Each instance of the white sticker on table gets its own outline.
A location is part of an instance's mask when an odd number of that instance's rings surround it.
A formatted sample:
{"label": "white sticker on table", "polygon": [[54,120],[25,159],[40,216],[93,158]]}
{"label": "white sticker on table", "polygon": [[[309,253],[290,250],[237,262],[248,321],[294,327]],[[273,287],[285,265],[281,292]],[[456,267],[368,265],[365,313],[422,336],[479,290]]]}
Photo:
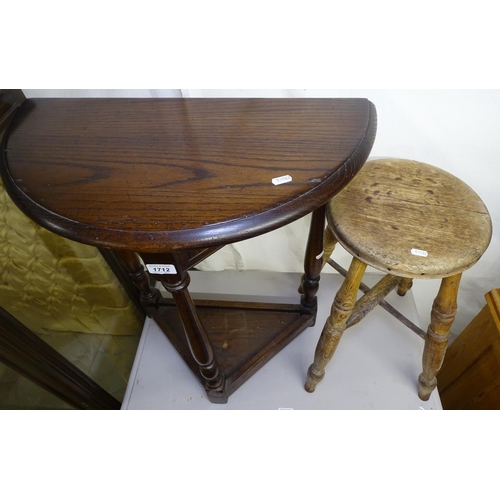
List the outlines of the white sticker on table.
{"label": "white sticker on table", "polygon": [[428,256],[428,252],[424,250],[413,248],[415,249],[411,249],[411,253],[416,256],[426,257]]}
{"label": "white sticker on table", "polygon": [[177,274],[177,272],[175,266],[170,264],[146,264],[146,267],[149,272],[153,274]]}
{"label": "white sticker on table", "polygon": [[292,181],[292,177],[289,175],[286,175],[282,176],[275,178],[272,179],[272,183],[275,185],[279,185],[285,183],[291,182]]}

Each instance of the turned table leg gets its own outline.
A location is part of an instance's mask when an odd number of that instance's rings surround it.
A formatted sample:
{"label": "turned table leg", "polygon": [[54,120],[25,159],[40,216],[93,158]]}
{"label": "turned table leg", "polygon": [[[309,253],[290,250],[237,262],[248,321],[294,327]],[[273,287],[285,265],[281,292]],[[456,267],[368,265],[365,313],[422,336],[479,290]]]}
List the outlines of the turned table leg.
{"label": "turned table leg", "polygon": [[129,275],[133,283],[140,290],[140,301],[142,306],[147,310],[147,307],[152,305],[160,299],[161,295],[157,289],[153,289],[150,284],[149,277],[142,264],[139,256],[137,253],[129,251],[117,251],[116,253]]}
{"label": "turned table leg", "polygon": [[423,371],[418,379],[418,392],[419,396],[422,400],[427,401],[437,384],[436,375],[440,368],[443,362],[449,337],[451,326],[455,318],[457,307],[457,297],[461,274],[458,274],[450,277],[443,278],[441,284],[438,294],[434,301],[431,313],[431,322],[428,328],[423,355]]}
{"label": "turned table leg", "polygon": [[[183,325],[185,338],[192,358],[198,367],[199,372],[202,378],[204,387],[211,402],[216,403],[226,403],[228,399],[224,392],[224,379],[216,362],[212,346],[201,322],[194,304],[188,290],[190,279],[189,275],[182,267],[181,261],[183,256],[177,258],[171,254],[153,258],[175,262],[176,274],[159,274],[153,276],[161,282],[167,291],[171,293]],[[148,275],[137,253],[121,250],[118,254],[134,283],[141,292],[141,301],[147,313],[154,316],[155,312],[162,300],[161,294],[158,289],[151,288]],[[151,258],[146,253],[143,257],[147,263]]]}
{"label": "turned table leg", "polygon": [[322,267],[323,243],[323,234],[325,222],[325,206],[322,206],[313,212],[304,260],[304,272],[299,289],[299,293],[301,293],[301,305],[304,311],[308,312],[316,317],[317,307],[317,298],[316,296],[319,286],[320,275]]}
{"label": "turned table leg", "polygon": [[197,364],[201,375],[204,381],[205,388],[210,401],[214,403],[227,403],[228,398],[224,392],[224,388],[225,382],[215,358],[213,349],[207,334],[200,320],[195,306],[188,290],[190,280],[188,272],[183,272],[179,275],[171,276],[163,276],[160,278],[167,291],[171,293],[182,321],[187,343],[193,359]]}
{"label": "turned table leg", "polygon": [[359,286],[366,268],[366,264],[355,258],[353,258],[345,280],[337,293],[333,302],[330,315],[326,321],[320,339],[316,348],[313,364],[309,367],[305,390],[309,392],[314,392],[317,384],[323,379],[325,372],[325,367],[331,359],[346,327],[346,323],[350,316],[355,305]]}

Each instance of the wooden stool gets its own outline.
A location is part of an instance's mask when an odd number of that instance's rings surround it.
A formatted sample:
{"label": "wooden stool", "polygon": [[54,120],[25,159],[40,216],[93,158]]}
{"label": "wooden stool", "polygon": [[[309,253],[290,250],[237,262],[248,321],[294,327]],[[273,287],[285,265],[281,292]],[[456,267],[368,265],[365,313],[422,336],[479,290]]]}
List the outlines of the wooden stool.
{"label": "wooden stool", "polygon": [[[398,294],[403,295],[411,288],[413,278],[427,279],[442,278],[441,285],[432,307],[431,321],[426,334],[423,356],[423,371],[418,379],[418,395],[423,400],[428,400],[436,384],[436,375],[442,365],[451,327],[456,314],[458,289],[462,272],[474,265],[488,247],[492,233],[491,222],[487,209],[476,193],[461,180],[434,166],[414,161],[398,159],[384,159],[367,162],[351,183],[332,199],[327,208],[328,225],[325,231],[323,263],[327,262],[337,241],[353,256],[347,275],[333,302],[330,316],[326,322],[316,349],[314,360],[308,371],[305,391],[312,392],[324,376],[326,366],[332,357],[345,329],[359,321],[370,311],[393,289],[398,285]],[[357,301],[357,292],[367,265],[387,273],[374,288]]]}

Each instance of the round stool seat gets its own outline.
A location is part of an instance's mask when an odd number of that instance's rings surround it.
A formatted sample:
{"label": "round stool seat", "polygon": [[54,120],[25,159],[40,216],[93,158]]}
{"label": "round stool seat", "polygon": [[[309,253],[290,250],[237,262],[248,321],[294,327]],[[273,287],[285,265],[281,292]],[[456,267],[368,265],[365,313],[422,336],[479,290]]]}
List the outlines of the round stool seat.
{"label": "round stool seat", "polygon": [[368,265],[385,272],[408,278],[442,278],[460,273],[474,265],[486,250],[491,239],[492,229],[489,213],[479,196],[461,180],[439,168],[415,161],[400,159],[380,159],[367,162],[352,181],[330,201],[327,210],[328,223],[337,240],[349,253]]}

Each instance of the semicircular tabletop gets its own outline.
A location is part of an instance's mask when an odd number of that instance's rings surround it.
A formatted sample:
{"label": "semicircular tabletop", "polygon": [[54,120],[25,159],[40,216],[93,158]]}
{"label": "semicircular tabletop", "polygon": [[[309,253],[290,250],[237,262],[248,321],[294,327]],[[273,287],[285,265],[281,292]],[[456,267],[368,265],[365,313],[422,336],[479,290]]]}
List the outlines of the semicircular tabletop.
{"label": "semicircular tabletop", "polygon": [[[61,235],[87,244],[149,252],[161,252],[221,245],[258,235],[295,220],[319,207],[346,185],[367,159],[375,138],[376,114],[374,106],[366,99],[47,99],[27,99],[12,119],[2,144],[2,173],[6,188],[16,204],[31,218],[43,226]],[[280,183],[272,180],[290,175],[291,181]]]}

